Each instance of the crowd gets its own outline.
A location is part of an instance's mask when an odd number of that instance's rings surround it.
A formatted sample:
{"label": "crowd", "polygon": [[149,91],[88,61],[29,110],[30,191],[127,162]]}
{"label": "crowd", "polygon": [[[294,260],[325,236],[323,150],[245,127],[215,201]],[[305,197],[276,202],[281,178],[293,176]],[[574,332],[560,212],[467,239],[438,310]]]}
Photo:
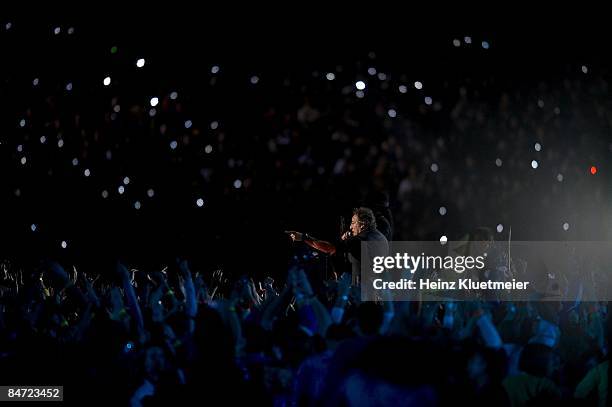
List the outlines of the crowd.
{"label": "crowd", "polygon": [[234,282],[220,271],[210,274],[191,271],[186,260],[178,260],[163,270],[130,270],[120,263],[106,274],[94,277],[77,268],[66,270],[53,261],[28,270],[5,262],[2,266],[2,301],[0,317],[0,369],[3,383],[39,383],[63,385],[66,403],[129,403],[133,406],[170,405],[254,403],[260,405],[455,405],[460,402],[472,405],[548,405],[561,402],[590,405],[606,405],[608,384],[608,309],[606,303],[521,302],[361,302],[359,287],[351,285],[350,273],[326,280],[316,292],[303,269],[296,264],[289,267],[285,282],[276,282],[270,277],[258,281],[243,274]]}

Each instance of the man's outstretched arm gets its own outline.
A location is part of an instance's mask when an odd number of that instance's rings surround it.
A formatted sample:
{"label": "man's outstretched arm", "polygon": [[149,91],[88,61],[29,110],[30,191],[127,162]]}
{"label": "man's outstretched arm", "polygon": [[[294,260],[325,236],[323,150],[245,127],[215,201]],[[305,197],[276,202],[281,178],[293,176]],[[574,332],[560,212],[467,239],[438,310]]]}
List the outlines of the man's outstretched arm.
{"label": "man's outstretched arm", "polygon": [[331,255],[335,254],[337,250],[335,245],[329,242],[322,240],[317,239],[304,233],[293,231],[286,231],[290,237],[294,241],[302,241],[309,246],[313,248],[326,254],[330,254]]}

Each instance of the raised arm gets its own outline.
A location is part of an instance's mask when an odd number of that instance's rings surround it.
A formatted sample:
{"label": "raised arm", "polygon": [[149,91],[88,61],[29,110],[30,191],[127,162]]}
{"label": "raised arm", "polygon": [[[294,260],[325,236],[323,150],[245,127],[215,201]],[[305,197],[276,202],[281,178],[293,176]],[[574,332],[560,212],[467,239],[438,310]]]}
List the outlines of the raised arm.
{"label": "raised arm", "polygon": [[317,239],[304,233],[293,231],[286,231],[285,233],[289,234],[290,238],[294,241],[302,241],[309,246],[317,250],[330,255],[335,254],[337,250],[335,245],[329,242]]}
{"label": "raised arm", "polygon": [[186,304],[185,308],[187,316],[190,318],[189,329],[192,334],[195,329],[194,319],[197,314],[197,305],[195,288],[193,282],[191,273],[189,269],[188,264],[186,260],[180,260],[179,263],[179,268],[182,278]]}
{"label": "raised arm", "polygon": [[140,307],[133,286],[132,286],[129,273],[126,267],[119,262],[117,264],[117,272],[119,273],[124,291],[128,304],[130,314],[132,318],[136,323],[139,334],[142,334],[144,331],[144,321]]}
{"label": "raised arm", "polygon": [[297,300],[298,312],[303,323],[308,324],[310,316],[314,316],[316,326],[312,327],[308,327],[322,335],[324,335],[332,321],[327,309],[322,305],[313,291],[309,281],[303,269],[294,269],[289,272],[294,274],[289,281],[293,281],[294,291]]}
{"label": "raised arm", "polygon": [[66,291],[67,295],[79,303],[79,305],[83,306],[87,305],[87,301],[82,293],[75,285],[68,275],[68,274],[60,264],[56,262],[49,262],[48,272],[53,282],[56,286],[57,292]]}

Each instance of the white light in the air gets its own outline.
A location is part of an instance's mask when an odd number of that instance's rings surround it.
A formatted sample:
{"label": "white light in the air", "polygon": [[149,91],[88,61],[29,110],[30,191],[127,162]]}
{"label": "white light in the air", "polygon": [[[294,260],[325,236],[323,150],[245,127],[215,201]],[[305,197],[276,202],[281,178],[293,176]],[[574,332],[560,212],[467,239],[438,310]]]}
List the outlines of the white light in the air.
{"label": "white light in the air", "polygon": [[362,81],[358,81],[355,83],[355,87],[359,90],[364,90],[366,86],[364,82]]}
{"label": "white light in the air", "polygon": [[143,58],[141,58],[137,60],[136,65],[138,68],[142,68],[145,64],[145,59]]}

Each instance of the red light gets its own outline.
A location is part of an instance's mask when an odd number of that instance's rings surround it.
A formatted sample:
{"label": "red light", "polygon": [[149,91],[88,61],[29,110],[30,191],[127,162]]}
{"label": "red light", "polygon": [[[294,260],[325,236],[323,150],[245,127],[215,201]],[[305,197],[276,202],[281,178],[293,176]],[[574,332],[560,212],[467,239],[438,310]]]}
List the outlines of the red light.
{"label": "red light", "polygon": [[591,166],[590,171],[592,175],[595,175],[597,173],[597,169],[596,166]]}

